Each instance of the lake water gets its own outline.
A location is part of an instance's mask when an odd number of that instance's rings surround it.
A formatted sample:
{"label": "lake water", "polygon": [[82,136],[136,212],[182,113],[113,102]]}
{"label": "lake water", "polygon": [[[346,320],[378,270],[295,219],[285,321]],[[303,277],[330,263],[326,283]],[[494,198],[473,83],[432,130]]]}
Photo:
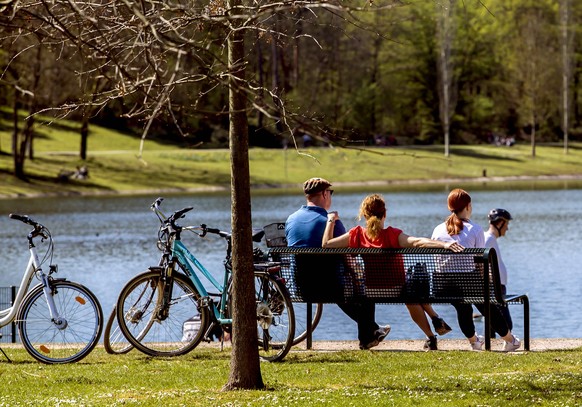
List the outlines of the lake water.
{"label": "lake water", "polygon": [[[59,275],[86,285],[97,295],[107,317],[121,288],[129,278],[157,263],[160,253],[155,247],[159,222],[149,208],[156,195],[133,197],[101,197],[0,200],[0,238],[2,261],[0,269],[0,286],[19,285],[22,270],[28,261],[26,237],[30,227],[8,218],[10,212],[27,214],[51,229],[55,244],[55,253],[52,263],[59,264]],[[470,191],[473,199],[473,220],[486,228],[486,214],[493,207],[503,207],[509,210],[515,219],[511,223],[508,235],[499,241],[502,254],[509,271],[509,293],[528,293],[531,304],[531,334],[533,338],[582,337],[582,313],[569,304],[582,296],[581,272],[582,264],[582,189],[556,189],[552,190],[508,190],[498,191],[482,190]],[[413,236],[430,236],[435,225],[443,221],[448,214],[446,206],[447,188],[430,192],[384,192],[388,207],[388,223]],[[192,205],[195,209],[187,214],[184,224],[198,225],[202,223],[225,230],[230,230],[230,200],[228,195],[182,195],[167,196],[162,207],[168,212]],[[261,193],[252,198],[253,226],[258,227],[282,220],[304,203],[302,195],[269,195]],[[377,305],[376,317],[379,324],[392,324],[390,339],[422,338],[423,334],[410,318],[404,305]],[[314,339],[356,339],[356,326],[335,305],[326,305],[321,323],[314,333]],[[201,239],[193,236],[186,241],[207,268],[221,274],[225,245],[216,235]],[[332,209],[338,210],[346,227],[354,226],[359,205],[365,194],[378,191],[344,192],[336,187]],[[454,329],[447,338],[462,338],[452,305],[434,305],[437,310]],[[521,337],[523,330],[523,314],[521,305],[513,305],[511,309],[514,321],[514,332]],[[477,323],[478,332],[482,332],[482,323]]]}

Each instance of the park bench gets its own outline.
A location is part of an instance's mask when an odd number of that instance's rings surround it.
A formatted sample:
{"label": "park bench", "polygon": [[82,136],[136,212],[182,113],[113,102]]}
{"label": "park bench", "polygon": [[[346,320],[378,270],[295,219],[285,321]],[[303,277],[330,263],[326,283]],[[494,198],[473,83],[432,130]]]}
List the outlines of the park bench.
{"label": "park bench", "polygon": [[[467,249],[458,254],[444,249],[412,248],[400,249],[343,248],[335,249],[286,247],[284,237],[274,235],[284,229],[284,224],[278,223],[264,227],[270,258],[281,262],[281,276],[284,280],[293,302],[307,303],[307,314],[311,313],[312,307],[308,304],[327,303],[342,303],[365,300],[380,304],[426,303],[441,304],[459,301],[472,304],[488,304],[493,305],[522,304],[524,308],[523,317],[523,341],[525,351],[530,349],[529,300],[526,294],[502,294],[496,253],[494,249],[477,248]],[[307,348],[311,348],[311,315],[307,315]],[[491,350],[490,330],[485,328],[485,350]],[[490,319],[489,307],[485,307],[484,326],[488,328]]]}

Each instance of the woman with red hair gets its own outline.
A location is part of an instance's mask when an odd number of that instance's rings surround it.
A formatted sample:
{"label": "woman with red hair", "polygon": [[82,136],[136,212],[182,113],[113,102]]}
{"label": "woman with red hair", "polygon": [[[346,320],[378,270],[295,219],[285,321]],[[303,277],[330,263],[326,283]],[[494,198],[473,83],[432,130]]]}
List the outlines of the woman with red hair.
{"label": "woman with red hair", "polygon": [[[422,247],[443,248],[458,252],[463,250],[462,246],[456,242],[441,242],[422,237],[408,236],[399,229],[389,226],[385,229],[384,224],[386,217],[386,207],[384,199],[378,193],[366,197],[361,203],[359,217],[366,219],[366,228],[356,226],[343,235],[333,238],[334,226],[339,217],[335,212],[328,213],[328,220],[322,241],[322,248],[339,248],[343,247],[360,248],[397,248]],[[451,331],[450,327],[439,317],[430,304],[406,304],[412,319],[421,329],[427,337],[424,349],[429,350],[437,350],[437,340],[435,335],[432,331],[426,316],[427,313],[432,319],[435,329],[440,336]],[[404,278],[404,268],[402,268],[402,278]]]}
{"label": "woman with red hair", "polygon": [[[485,248],[485,238],[483,228],[470,220],[472,213],[472,205],[470,195],[462,189],[452,189],[448,196],[448,208],[451,213],[445,221],[434,228],[432,239],[447,242],[456,242],[467,248]],[[484,338],[475,332],[472,305],[464,303],[452,303],[457,312],[457,317],[460,328],[469,341],[473,350],[482,350],[484,343]],[[493,327],[505,342],[503,350],[507,352],[517,350],[522,343],[510,331],[504,318],[497,307],[491,307],[491,319]],[[483,314],[484,310],[483,305],[475,305]]]}

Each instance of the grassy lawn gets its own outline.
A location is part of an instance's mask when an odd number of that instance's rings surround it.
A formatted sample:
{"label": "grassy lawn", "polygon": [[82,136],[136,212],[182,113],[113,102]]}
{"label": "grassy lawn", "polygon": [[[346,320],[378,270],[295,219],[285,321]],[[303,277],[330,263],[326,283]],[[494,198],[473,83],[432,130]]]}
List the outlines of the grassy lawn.
{"label": "grassy lawn", "polygon": [[317,352],[311,351],[291,352],[282,363],[262,363],[261,368],[266,390],[225,392],[220,390],[228,380],[230,352],[216,349],[199,349],[178,358],[149,358],[135,350],[125,355],[107,355],[102,348],[97,348],[84,361],[69,365],[44,365],[32,360],[23,349],[6,349],[14,363],[0,362],[0,372],[5,383],[0,389],[0,405],[7,406],[163,406],[368,406],[372,405],[391,406],[577,406],[582,404],[582,349],[559,351],[505,353],[460,351],[418,352],[368,351]]}
{"label": "grassy lawn", "polygon": [[[38,125],[34,148],[36,158],[25,162],[25,171],[29,177],[27,183],[12,177],[13,161],[10,152],[11,139],[5,123],[0,129],[0,195],[7,196],[29,195],[37,193],[67,194],[88,193],[94,194],[147,192],[153,190],[174,192],[197,190],[228,189],[230,184],[230,170],[229,151],[180,148],[146,139],[141,156],[139,138],[114,132],[108,129],[92,126],[88,146],[88,159],[84,162],[78,159],[79,137],[76,123],[63,121],[51,126]],[[355,187],[374,182],[387,186],[407,181],[426,182],[433,180],[454,178],[463,182],[479,179],[485,173],[491,183],[498,177],[548,176],[582,174],[582,144],[570,143],[569,154],[565,155],[561,145],[538,145],[535,158],[531,158],[531,147],[526,143],[509,148],[488,145],[468,146],[452,146],[450,158],[443,157],[443,146],[383,148],[316,148],[305,150],[288,150],[252,149],[249,154],[252,186],[257,189],[276,186],[295,190],[306,179],[313,176],[327,177],[335,183],[342,182]],[[57,182],[57,176],[62,170],[71,171],[83,164],[89,168],[90,179],[82,181]]]}

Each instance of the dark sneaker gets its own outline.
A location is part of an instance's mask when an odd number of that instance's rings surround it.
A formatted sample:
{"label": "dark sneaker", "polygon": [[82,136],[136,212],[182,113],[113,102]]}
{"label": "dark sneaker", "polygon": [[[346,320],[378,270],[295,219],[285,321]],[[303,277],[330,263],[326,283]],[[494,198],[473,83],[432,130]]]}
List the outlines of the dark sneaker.
{"label": "dark sneaker", "polygon": [[432,323],[435,330],[437,334],[441,336],[446,334],[452,331],[452,329],[442,318],[438,317],[433,317],[432,319]]}
{"label": "dark sneaker", "polygon": [[367,350],[379,345],[378,344],[389,334],[391,328],[390,324],[385,326],[382,326],[377,329],[374,334],[375,338],[370,342],[366,344],[364,344],[360,343],[360,346],[359,346],[361,350]]}
{"label": "dark sneaker", "polygon": [[370,342],[366,344],[364,344],[360,343],[359,348],[362,350],[367,350],[372,348],[378,345],[379,343],[378,339],[375,339]]}
{"label": "dark sneaker", "polygon": [[423,347],[426,350],[438,350],[437,343],[437,337],[435,336],[430,336],[426,341]]}
{"label": "dark sneaker", "polygon": [[387,326],[381,326],[375,331],[375,335],[378,341],[379,342],[380,342],[385,339],[385,338],[389,333],[391,330],[391,326],[389,325],[385,325]]}

